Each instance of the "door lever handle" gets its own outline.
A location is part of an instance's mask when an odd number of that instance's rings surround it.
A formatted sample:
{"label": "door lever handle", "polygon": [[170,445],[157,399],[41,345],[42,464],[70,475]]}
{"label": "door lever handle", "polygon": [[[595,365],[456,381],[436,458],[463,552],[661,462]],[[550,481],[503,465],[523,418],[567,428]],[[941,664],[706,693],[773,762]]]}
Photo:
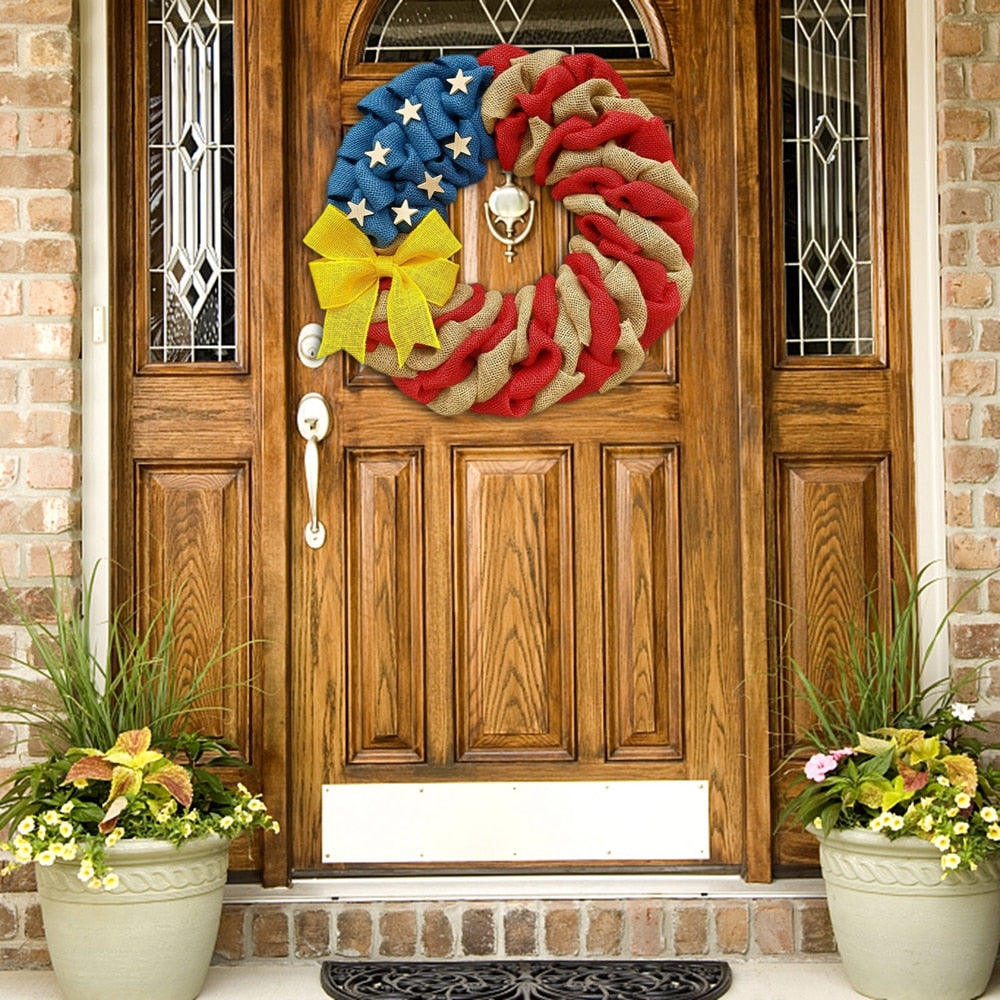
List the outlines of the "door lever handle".
{"label": "door lever handle", "polygon": [[301,398],[297,412],[297,425],[299,433],[306,442],[304,460],[306,483],[310,517],[305,529],[306,544],[315,550],[325,544],[326,530],[318,515],[319,457],[318,443],[329,434],[331,419],[329,409],[323,396],[318,393],[307,393]]}

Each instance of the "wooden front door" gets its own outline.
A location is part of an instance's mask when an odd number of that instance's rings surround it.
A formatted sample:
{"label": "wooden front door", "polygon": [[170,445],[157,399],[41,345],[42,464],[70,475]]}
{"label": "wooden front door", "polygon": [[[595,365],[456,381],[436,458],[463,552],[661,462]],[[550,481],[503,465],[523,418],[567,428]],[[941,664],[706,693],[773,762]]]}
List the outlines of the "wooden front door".
{"label": "wooden front door", "polygon": [[[157,256],[160,158],[176,154],[188,168],[203,154],[198,135],[177,134],[172,152],[158,143],[153,34],[180,30],[142,21],[140,4],[114,25],[117,190],[115,550],[123,565],[120,586],[148,587],[177,574],[188,580],[192,649],[209,648],[221,628],[229,641],[261,637],[230,669],[253,686],[229,690],[221,727],[250,754],[285,833],[244,864],[263,870],[265,881],[345,869],[324,861],[321,831],[324,784],[695,781],[707,784],[708,867],[770,877],[772,729],[787,743],[788,676],[773,669],[779,606],[819,612],[831,593],[841,610],[857,603],[861,569],[888,565],[890,531],[907,538],[909,462],[905,284],[899,179],[875,176],[874,354],[858,358],[789,358],[783,350],[780,240],[765,221],[780,216],[780,87],[777,3],[638,1],[654,57],[614,62],[633,93],[669,125],[682,173],[697,193],[695,287],[687,309],[626,385],[518,420],[478,416],[440,417],[411,401],[384,379],[337,354],[315,369],[296,359],[297,331],[320,316],[301,239],[323,209],[326,180],[360,98],[405,67],[363,62],[364,35],[379,5],[375,0],[247,0],[233,8],[235,231],[222,239],[235,263],[234,342],[178,362],[157,332],[156,308],[166,266]],[[506,292],[557,268],[572,221],[540,190],[537,225],[511,265],[480,222],[495,172],[456,203],[451,226],[462,242],[461,279]],[[318,513],[327,537],[317,549],[303,540],[310,514],[296,408],[307,393],[319,393],[330,407],[331,432],[318,446]],[[878,164],[901,152],[900,96],[887,69],[885,137],[873,154]],[[872,3],[877,42],[898,67],[902,36],[900,15]],[[665,855],[627,858],[635,864],[678,861]],[[793,845],[786,860],[809,860]]]}

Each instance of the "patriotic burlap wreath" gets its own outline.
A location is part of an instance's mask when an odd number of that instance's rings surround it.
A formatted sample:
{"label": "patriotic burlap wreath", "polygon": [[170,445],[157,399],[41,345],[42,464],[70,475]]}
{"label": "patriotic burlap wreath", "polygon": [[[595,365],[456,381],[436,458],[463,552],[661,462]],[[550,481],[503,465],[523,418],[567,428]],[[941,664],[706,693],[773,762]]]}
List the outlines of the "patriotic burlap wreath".
{"label": "patriotic burlap wreath", "polygon": [[[692,214],[698,200],[678,171],[666,125],[630,94],[616,70],[597,56],[546,51],[531,53],[503,44],[478,56],[453,55],[415,66],[367,95],[358,105],[366,116],[346,133],[328,184],[328,205],[304,240],[321,258],[309,263],[320,306],[326,311],[320,357],[341,350],[390,377],[400,390],[439,414],[479,413],[518,417],[621,384],[640,367],[650,346],[673,324],[692,290]],[[447,208],[462,187],[481,181],[494,157],[504,170],[546,186],[575,216],[576,230],[560,269],[510,294],[458,282],[458,265],[448,259],[461,247],[447,223]]]}

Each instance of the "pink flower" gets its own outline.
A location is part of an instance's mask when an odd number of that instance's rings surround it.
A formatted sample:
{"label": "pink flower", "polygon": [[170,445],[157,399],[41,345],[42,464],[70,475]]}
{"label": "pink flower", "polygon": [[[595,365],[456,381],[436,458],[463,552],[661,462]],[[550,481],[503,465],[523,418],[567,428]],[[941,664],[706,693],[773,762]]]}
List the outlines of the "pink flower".
{"label": "pink flower", "polygon": [[815,753],[805,764],[804,770],[806,777],[817,782],[822,782],[827,774],[836,769],[838,762],[838,758],[832,754]]}
{"label": "pink flower", "polygon": [[855,751],[853,747],[844,747],[844,748],[832,751],[830,756],[832,756],[835,761],[839,762],[844,757],[854,755]]}

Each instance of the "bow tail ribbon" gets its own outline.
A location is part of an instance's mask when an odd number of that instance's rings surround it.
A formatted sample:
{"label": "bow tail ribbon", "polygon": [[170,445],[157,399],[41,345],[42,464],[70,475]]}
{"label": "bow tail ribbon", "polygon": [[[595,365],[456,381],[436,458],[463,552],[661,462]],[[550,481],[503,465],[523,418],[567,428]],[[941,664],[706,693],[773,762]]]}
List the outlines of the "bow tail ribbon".
{"label": "bow tail ribbon", "polygon": [[431,211],[403,241],[392,255],[377,255],[365,236],[336,208],[329,204],[303,241],[324,259],[310,261],[310,269],[320,305],[326,310],[323,339],[317,358],[342,350],[364,363],[368,331],[378,298],[380,277],[391,278],[387,305],[389,333],[397,353],[397,363],[402,369],[416,344],[440,347],[428,303],[442,305],[449,300],[457,280],[458,265],[447,259],[462,246],[436,211]]}

